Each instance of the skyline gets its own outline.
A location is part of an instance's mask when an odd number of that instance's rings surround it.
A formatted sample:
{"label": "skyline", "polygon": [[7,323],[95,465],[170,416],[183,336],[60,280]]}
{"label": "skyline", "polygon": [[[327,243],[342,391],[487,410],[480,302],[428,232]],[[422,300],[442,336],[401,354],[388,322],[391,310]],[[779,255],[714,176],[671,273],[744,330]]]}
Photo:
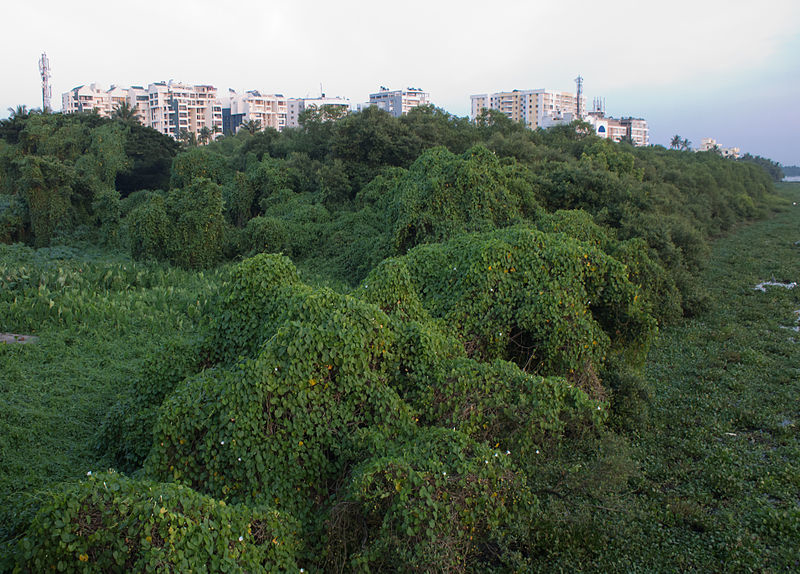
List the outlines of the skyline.
{"label": "skyline", "polygon": [[393,5],[393,12],[360,0],[338,5],[311,1],[299,6],[246,0],[228,10],[209,0],[165,2],[157,11],[110,5],[99,14],[73,11],[61,3],[46,0],[29,9],[14,4],[4,10],[15,24],[0,40],[0,49],[10,56],[3,64],[4,87],[0,92],[0,118],[15,106],[41,107],[41,82],[37,68],[39,56],[46,51],[52,67],[53,109],[60,110],[62,93],[82,84],[131,86],[167,80],[213,85],[221,92],[254,90],[294,97],[318,96],[321,91],[362,103],[382,85],[394,90],[414,86],[430,93],[433,104],[455,115],[469,116],[470,94],[542,88],[574,92],[576,76],[582,75],[588,104],[596,97],[605,98],[607,115],[642,117],[648,121],[652,143],[668,146],[673,134],[690,139],[696,148],[704,137],[714,137],[720,144],[791,165],[800,165],[800,6],[788,0],[765,0],[757,5],[739,0],[677,0],[664,7],[645,6],[632,0],[611,0],[598,9],[595,2],[568,0],[557,6],[511,0],[487,11],[478,1],[426,3],[415,0]]}

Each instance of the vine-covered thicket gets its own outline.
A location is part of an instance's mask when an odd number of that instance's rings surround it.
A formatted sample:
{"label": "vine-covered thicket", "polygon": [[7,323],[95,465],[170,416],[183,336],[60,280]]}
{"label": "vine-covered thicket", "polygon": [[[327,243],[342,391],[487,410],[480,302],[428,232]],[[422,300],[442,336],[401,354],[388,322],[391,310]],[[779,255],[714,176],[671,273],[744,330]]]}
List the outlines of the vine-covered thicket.
{"label": "vine-covered thicket", "polygon": [[[581,124],[531,132],[491,112],[472,123],[426,107],[398,119],[372,108],[334,121],[321,112],[304,115],[302,128],[227,136],[210,145],[177,151],[147,129],[93,116],[30,115],[13,117],[0,125],[0,240],[42,247],[78,239],[124,250],[134,259],[163,261],[188,269],[206,269],[235,260],[215,278],[219,293],[190,312],[203,315],[202,328],[172,336],[159,352],[143,357],[139,374],[99,426],[95,447],[123,474],[103,473],[46,494],[16,548],[20,571],[87,568],[112,571],[151,569],[199,570],[444,571],[475,572],[525,570],[541,551],[539,495],[549,452],[598,443],[613,425],[644,416],[648,385],[641,368],[658,326],[703,309],[705,296],[692,279],[705,263],[709,239],[776,206],[769,175],[755,163],[726,160],[715,154],[634,148],[589,136]],[[1,300],[23,327],[26,306],[47,321],[69,321],[70,289],[101,285],[118,290],[147,281],[130,263],[103,277],[57,269],[39,279],[0,264],[0,283],[27,296]]]}
{"label": "vine-covered thicket", "polygon": [[[449,568],[477,570],[508,567],[516,558],[499,550],[520,543],[505,539],[514,530],[523,533],[536,507],[536,498],[527,486],[528,472],[535,472],[539,450],[551,447],[567,433],[597,433],[607,416],[603,392],[566,373],[566,366],[553,366],[546,378],[505,360],[478,356],[457,335],[458,329],[435,317],[436,309],[426,307],[405,258],[384,261],[352,296],[303,284],[288,258],[263,253],[236,266],[213,311],[205,340],[165,348],[163,361],[151,361],[132,395],[111,413],[102,432],[109,433],[102,442],[123,468],[144,465],[144,475],[153,480],[179,483],[207,496],[237,504],[270,506],[299,521],[297,561],[346,569],[380,568],[399,559],[411,569],[430,569],[435,562]],[[143,461],[141,448],[149,431],[151,449]],[[526,262],[520,260],[520,276],[524,278]]]}

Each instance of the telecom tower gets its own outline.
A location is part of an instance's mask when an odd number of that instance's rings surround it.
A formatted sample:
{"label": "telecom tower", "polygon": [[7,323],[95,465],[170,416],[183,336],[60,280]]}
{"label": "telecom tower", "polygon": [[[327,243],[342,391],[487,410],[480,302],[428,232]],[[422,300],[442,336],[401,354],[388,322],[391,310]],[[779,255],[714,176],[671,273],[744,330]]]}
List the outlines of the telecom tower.
{"label": "telecom tower", "polygon": [[581,106],[582,106],[583,84],[583,78],[579,75],[575,80],[577,87],[577,113],[578,119],[583,119],[584,111]]}
{"label": "telecom tower", "polygon": [[39,62],[39,69],[42,80],[42,99],[43,105],[42,109],[43,113],[51,112],[51,95],[52,91],[49,82],[51,76],[49,60],[46,55],[46,53],[43,53]]}

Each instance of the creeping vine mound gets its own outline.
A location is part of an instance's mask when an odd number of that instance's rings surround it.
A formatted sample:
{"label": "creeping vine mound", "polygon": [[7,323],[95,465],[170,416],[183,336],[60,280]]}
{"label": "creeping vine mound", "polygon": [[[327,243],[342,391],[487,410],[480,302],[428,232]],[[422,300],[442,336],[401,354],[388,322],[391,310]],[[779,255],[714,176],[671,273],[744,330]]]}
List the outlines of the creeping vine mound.
{"label": "creeping vine mound", "polygon": [[124,572],[167,571],[196,572],[297,571],[298,525],[290,516],[266,507],[229,505],[180,485],[131,480],[113,472],[92,475],[85,481],[48,496],[17,549],[17,563],[19,572],[80,571]]}
{"label": "creeping vine mound", "polygon": [[[220,298],[205,342],[169,346],[168,353],[200,353],[205,362],[176,360],[187,377],[176,384],[155,368],[160,387],[152,393],[154,413],[131,421],[156,421],[143,475],[156,483],[107,478],[135,499],[181,492],[195,500],[225,500],[246,520],[268,506],[297,527],[295,540],[283,554],[248,552],[265,569],[283,569],[288,561],[337,569],[380,569],[482,571],[510,567],[538,505],[527,484],[539,452],[568,431],[600,429],[607,413],[602,378],[606,355],[615,356],[614,364],[635,365],[652,334],[653,322],[621,264],[597,246],[523,226],[500,231],[466,236],[443,244],[418,246],[403,257],[383,261],[351,296],[304,285],[286,256],[260,254],[239,264]],[[69,543],[55,543],[61,553],[92,546],[93,534],[62,520],[54,523],[54,536],[68,532]],[[130,531],[109,530],[103,548],[114,561],[132,556]],[[116,499],[93,506],[105,525],[133,507]],[[25,542],[26,562],[34,565],[52,555],[52,548]],[[99,490],[99,477],[74,489]],[[223,558],[239,556],[235,538]],[[36,520],[46,520],[54,509],[45,506]],[[72,553],[95,561],[98,551]],[[219,530],[207,545],[222,544]],[[149,429],[138,429],[139,445]],[[139,514],[136,528],[151,516]]]}

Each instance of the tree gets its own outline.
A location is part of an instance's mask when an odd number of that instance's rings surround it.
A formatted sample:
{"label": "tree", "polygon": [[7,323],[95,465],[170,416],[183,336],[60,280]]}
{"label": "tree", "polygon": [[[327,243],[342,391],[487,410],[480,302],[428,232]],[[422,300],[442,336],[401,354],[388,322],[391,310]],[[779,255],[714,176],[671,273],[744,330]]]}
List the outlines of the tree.
{"label": "tree", "polygon": [[121,121],[125,123],[139,123],[139,119],[137,113],[136,108],[130,105],[126,102],[121,102],[115,107],[111,117],[113,119]]}
{"label": "tree", "polygon": [[683,142],[682,137],[676,134],[672,138],[670,144],[670,148],[672,149],[676,149],[676,150],[681,148]]}
{"label": "tree", "polygon": [[681,149],[685,151],[690,151],[691,149],[691,141],[686,138],[685,137],[681,143]]}
{"label": "tree", "polygon": [[29,111],[26,105],[19,105],[15,108],[11,107],[7,108],[10,114],[8,119],[12,119],[16,118],[21,119],[25,119],[29,115]]}
{"label": "tree", "polygon": [[199,143],[205,145],[212,139],[212,130],[206,126],[204,126],[199,130],[198,137]]}
{"label": "tree", "polygon": [[190,131],[185,128],[181,128],[178,136],[178,140],[186,147],[196,147],[197,143],[197,139],[195,133]]}
{"label": "tree", "polygon": [[327,104],[317,107],[311,107],[303,111],[298,118],[298,123],[305,127],[307,123],[331,121],[343,118],[349,113],[346,107]]}
{"label": "tree", "polygon": [[256,120],[250,119],[251,120],[244,121],[241,125],[239,129],[244,130],[250,133],[250,135],[255,135],[255,133],[261,130],[261,124],[260,120]]}

